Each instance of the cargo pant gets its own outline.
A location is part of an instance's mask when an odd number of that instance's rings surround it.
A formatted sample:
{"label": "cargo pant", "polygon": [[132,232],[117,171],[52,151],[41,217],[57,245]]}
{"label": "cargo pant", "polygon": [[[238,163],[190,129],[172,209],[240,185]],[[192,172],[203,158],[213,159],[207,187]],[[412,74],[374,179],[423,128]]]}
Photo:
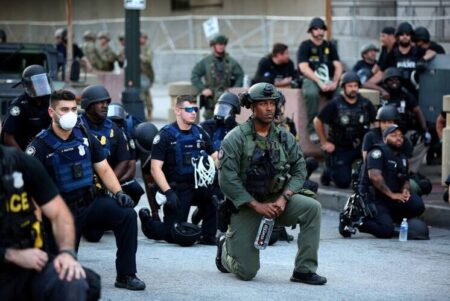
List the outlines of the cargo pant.
{"label": "cargo pant", "polygon": [[[226,235],[226,242],[223,246],[222,253],[222,264],[227,270],[236,275],[243,280],[250,280],[255,277],[260,267],[259,250],[254,247],[254,242],[262,217],[252,209],[244,206],[240,209],[238,213],[231,216],[231,220]],[[320,235],[321,213],[321,205],[316,200],[299,194],[294,194],[287,203],[285,210],[275,221],[275,226],[290,226],[298,223],[300,226],[300,231],[297,242],[298,246],[298,251],[295,260],[295,271],[303,273],[311,272],[315,274],[318,264],[318,251]]]}

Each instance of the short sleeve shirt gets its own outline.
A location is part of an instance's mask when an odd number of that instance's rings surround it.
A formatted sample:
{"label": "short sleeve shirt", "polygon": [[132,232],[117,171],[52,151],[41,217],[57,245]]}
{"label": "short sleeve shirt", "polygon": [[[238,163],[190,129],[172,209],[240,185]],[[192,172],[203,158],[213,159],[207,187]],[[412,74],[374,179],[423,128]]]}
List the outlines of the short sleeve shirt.
{"label": "short sleeve shirt", "polygon": [[338,61],[340,60],[335,46],[327,41],[323,41],[321,45],[317,46],[310,40],[304,40],[300,45],[298,50],[297,55],[298,64],[306,62],[308,63],[310,68],[314,71],[318,69],[321,64],[327,64],[329,71],[329,77],[332,78],[334,74],[334,69],[333,61]]}

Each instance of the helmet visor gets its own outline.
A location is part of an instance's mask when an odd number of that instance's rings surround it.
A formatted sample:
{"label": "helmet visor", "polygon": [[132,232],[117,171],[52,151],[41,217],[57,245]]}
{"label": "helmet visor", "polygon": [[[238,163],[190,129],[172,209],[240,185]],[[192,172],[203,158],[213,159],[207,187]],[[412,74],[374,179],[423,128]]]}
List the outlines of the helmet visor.
{"label": "helmet visor", "polygon": [[27,94],[32,98],[50,95],[52,92],[52,88],[50,80],[47,75],[48,74],[38,74],[30,77],[30,79],[25,81],[24,87]]}
{"label": "helmet visor", "polygon": [[217,119],[224,119],[228,116],[230,116],[233,109],[234,108],[230,105],[225,103],[219,103],[215,106],[214,113],[214,118]]}
{"label": "helmet visor", "polygon": [[122,106],[118,105],[109,105],[108,108],[107,117],[114,120],[123,120],[126,118],[126,114],[124,109]]}

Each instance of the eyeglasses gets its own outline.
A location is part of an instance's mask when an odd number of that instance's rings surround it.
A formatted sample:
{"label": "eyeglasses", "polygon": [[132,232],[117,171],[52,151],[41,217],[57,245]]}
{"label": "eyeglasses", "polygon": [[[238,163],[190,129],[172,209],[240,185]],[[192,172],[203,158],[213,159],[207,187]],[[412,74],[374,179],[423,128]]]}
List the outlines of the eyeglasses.
{"label": "eyeglasses", "polygon": [[184,109],[185,112],[189,113],[193,113],[193,112],[197,113],[199,110],[199,108],[197,107],[182,107],[179,109]]}

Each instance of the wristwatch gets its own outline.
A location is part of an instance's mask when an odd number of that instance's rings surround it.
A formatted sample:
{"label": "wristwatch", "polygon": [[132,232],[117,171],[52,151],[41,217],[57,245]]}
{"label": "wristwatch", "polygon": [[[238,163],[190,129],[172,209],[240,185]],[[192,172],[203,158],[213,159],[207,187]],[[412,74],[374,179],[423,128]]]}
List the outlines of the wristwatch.
{"label": "wristwatch", "polygon": [[292,195],[293,194],[289,194],[288,192],[283,192],[282,197],[283,195],[283,197],[286,201],[290,201],[289,200]]}
{"label": "wristwatch", "polygon": [[70,255],[76,260],[77,260],[77,254],[74,249],[63,249],[65,250],[61,250],[59,253],[59,254],[64,253],[66,253]]}

